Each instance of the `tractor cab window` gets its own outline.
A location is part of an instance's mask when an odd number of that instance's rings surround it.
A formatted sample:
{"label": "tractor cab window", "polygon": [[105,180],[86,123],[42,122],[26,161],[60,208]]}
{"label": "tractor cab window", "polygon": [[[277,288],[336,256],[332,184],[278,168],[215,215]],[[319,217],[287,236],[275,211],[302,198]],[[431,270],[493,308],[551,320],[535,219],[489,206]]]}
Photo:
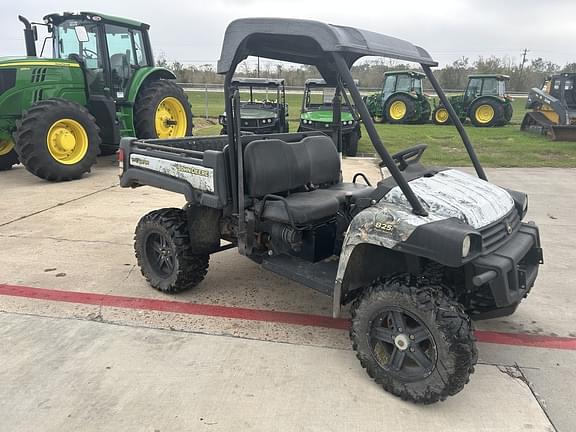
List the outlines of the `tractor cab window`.
{"label": "tractor cab window", "polygon": [[97,28],[96,24],[85,24],[74,21],[63,22],[56,30],[57,36],[55,39],[56,43],[55,51],[58,58],[68,59],[77,57],[83,61],[87,69],[95,69],[102,68],[101,58],[99,54],[100,51],[97,36]]}
{"label": "tractor cab window", "polygon": [[565,98],[568,108],[572,109],[576,108],[576,92],[574,86],[574,81],[571,79],[567,79],[565,83]]}
{"label": "tractor cab window", "polygon": [[65,21],[54,28],[54,52],[56,58],[69,59],[80,61],[85,71],[89,90],[95,93],[102,93],[105,87],[104,80],[104,70],[101,54],[101,49],[97,35],[97,24],[78,21]]}
{"label": "tractor cab window", "polygon": [[412,89],[411,84],[412,86],[412,78],[408,75],[399,75],[397,78],[396,91],[410,92]]}
{"label": "tractor cab window", "polygon": [[134,71],[139,67],[147,65],[147,61],[146,54],[144,50],[144,43],[141,31],[113,25],[107,24],[105,26],[106,40],[108,49],[111,73],[111,85],[114,97],[122,98]]}
{"label": "tractor cab window", "polygon": [[506,84],[504,80],[500,80],[502,81],[498,81],[498,96],[500,96],[502,97],[506,95]]}
{"label": "tractor cab window", "polygon": [[502,82],[495,79],[485,79],[483,85],[482,91],[482,95],[492,95],[496,96],[499,95],[499,83]]}
{"label": "tractor cab window", "polygon": [[383,90],[383,97],[385,101],[393,92],[394,94],[396,83],[396,75],[388,75],[385,80]]}
{"label": "tractor cab window", "polygon": [[465,99],[473,99],[480,95],[482,90],[482,79],[480,78],[473,78],[469,81],[465,94]]}
{"label": "tractor cab window", "polygon": [[418,78],[413,78],[412,91],[413,91],[418,94],[423,94],[423,90],[422,79]]}

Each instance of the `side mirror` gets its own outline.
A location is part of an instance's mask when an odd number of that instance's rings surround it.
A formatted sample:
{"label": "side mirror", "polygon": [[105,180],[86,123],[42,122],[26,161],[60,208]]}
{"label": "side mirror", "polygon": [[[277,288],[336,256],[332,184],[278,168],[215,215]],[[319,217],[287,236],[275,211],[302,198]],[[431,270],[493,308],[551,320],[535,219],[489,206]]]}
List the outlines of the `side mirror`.
{"label": "side mirror", "polygon": [[36,25],[35,24],[32,28],[33,36],[35,41],[39,40],[38,39],[38,30]]}
{"label": "side mirror", "polygon": [[83,26],[76,26],[74,28],[78,41],[82,43],[89,42],[89,39],[87,31],[85,27]]}

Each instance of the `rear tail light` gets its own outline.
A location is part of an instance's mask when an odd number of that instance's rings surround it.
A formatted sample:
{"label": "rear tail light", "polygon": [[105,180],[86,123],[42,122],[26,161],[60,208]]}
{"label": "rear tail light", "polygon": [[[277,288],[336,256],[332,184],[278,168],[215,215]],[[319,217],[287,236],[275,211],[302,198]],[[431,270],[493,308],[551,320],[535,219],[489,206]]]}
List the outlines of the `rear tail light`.
{"label": "rear tail light", "polygon": [[124,166],[124,160],[125,156],[124,151],[123,149],[119,149],[117,153],[117,157],[118,163],[120,170],[120,175],[122,175]]}

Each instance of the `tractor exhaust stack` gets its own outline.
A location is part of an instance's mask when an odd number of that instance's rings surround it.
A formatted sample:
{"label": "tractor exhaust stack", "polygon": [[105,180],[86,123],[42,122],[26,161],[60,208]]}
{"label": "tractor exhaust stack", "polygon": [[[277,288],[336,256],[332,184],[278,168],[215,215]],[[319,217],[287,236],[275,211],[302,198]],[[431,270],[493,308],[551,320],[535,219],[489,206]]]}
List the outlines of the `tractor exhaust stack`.
{"label": "tractor exhaust stack", "polygon": [[19,14],[18,18],[25,26],[24,32],[26,48],[26,55],[29,57],[37,57],[36,47],[36,43],[35,45],[37,35],[35,30],[30,23],[28,19],[20,15]]}

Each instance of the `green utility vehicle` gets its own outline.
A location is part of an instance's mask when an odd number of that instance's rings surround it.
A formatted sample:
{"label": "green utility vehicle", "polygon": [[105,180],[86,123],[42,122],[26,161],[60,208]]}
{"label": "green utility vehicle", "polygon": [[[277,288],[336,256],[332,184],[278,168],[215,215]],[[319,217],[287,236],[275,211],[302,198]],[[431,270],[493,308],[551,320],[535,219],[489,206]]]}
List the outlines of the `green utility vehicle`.
{"label": "green utility vehicle", "polygon": [[8,169],[19,160],[31,173],[50,181],[70,180],[79,178],[95,164],[97,155],[115,152],[122,137],[161,138],[181,137],[192,134],[192,111],[186,95],[175,83],[175,75],[167,69],[155,67],[148,33],[149,25],[140,22],[91,12],[48,14],[41,25],[47,26],[49,36],[44,41],[43,48],[51,40],[53,59],[39,57],[36,50],[37,30],[25,17],[18,17],[25,25],[26,58],[0,58],[0,169]]}
{"label": "green utility vehicle", "polygon": [[[334,99],[336,95],[335,87],[329,85],[322,79],[308,79],[305,83],[305,89],[300,118],[299,132],[310,131],[321,131],[327,134],[331,134],[335,138],[333,127],[333,119],[334,115],[333,108]],[[341,93],[344,98],[345,104],[341,105],[341,113],[340,113],[342,125],[341,131],[342,139],[342,153],[348,156],[357,156],[358,143],[361,136],[360,119],[345,90]],[[355,84],[359,84],[356,79]],[[334,139],[335,144],[338,139]]]}
{"label": "green utility vehicle", "polygon": [[[503,126],[510,122],[513,115],[512,98],[506,94],[506,83],[509,79],[509,76],[500,74],[478,74],[468,76],[469,80],[464,94],[450,97],[450,102],[456,111],[461,121],[465,122],[468,117],[475,127],[488,127]],[[435,107],[432,116],[433,122],[438,125],[445,125],[451,122],[445,105],[441,103]]]}
{"label": "green utility vehicle", "polygon": [[[332,296],[333,317],[339,317],[345,304],[350,304],[350,339],[361,365],[382,388],[406,400],[427,404],[440,401],[463,390],[479,358],[471,318],[490,318],[512,314],[534,286],[543,257],[537,225],[524,221],[528,208],[527,194],[490,184],[465,130],[433,74],[434,61],[424,49],[397,38],[360,29],[306,20],[278,18],[246,18],[233,21],[226,30],[217,72],[224,75],[225,107],[231,127],[228,134],[165,140],[123,138],[118,155],[122,163],[121,187],[150,186],[181,194],[186,201],[185,207],[155,209],[142,217],[135,230],[135,255],[143,275],[154,289],[173,294],[192,289],[204,280],[213,254],[232,249],[268,270]],[[349,92],[375,151],[381,159],[382,179],[373,185],[361,172],[345,183],[342,173],[342,159],[331,137],[317,131],[261,135],[243,133],[240,128],[240,94],[231,81],[240,62],[250,56],[314,66],[329,85],[335,87],[333,127],[340,142],[342,125],[340,93]],[[451,168],[426,165],[426,144],[418,144],[390,155],[350,74],[354,63],[365,56],[377,56],[418,63],[446,107],[474,167],[475,175]],[[220,289],[214,279],[204,282],[203,291]],[[387,128],[388,133],[398,132],[398,128]]]}
{"label": "green utility vehicle", "polygon": [[373,119],[378,119],[382,122],[397,123],[424,123],[428,121],[430,116],[431,108],[428,96],[424,94],[423,89],[422,82],[425,77],[423,73],[407,70],[405,71],[395,71],[385,72],[383,85],[380,93],[370,95],[366,99],[366,104]]}
{"label": "green utility vehicle", "polygon": [[[289,130],[289,125],[287,120],[288,114],[288,107],[286,103],[285,90],[285,79],[251,78],[234,79],[233,84],[242,92],[243,89],[248,89],[249,93],[249,99],[241,101],[241,130],[247,132],[259,134],[280,133],[287,133]],[[221,134],[225,135],[227,131],[226,113],[224,112],[219,118],[219,122],[222,126]]]}

